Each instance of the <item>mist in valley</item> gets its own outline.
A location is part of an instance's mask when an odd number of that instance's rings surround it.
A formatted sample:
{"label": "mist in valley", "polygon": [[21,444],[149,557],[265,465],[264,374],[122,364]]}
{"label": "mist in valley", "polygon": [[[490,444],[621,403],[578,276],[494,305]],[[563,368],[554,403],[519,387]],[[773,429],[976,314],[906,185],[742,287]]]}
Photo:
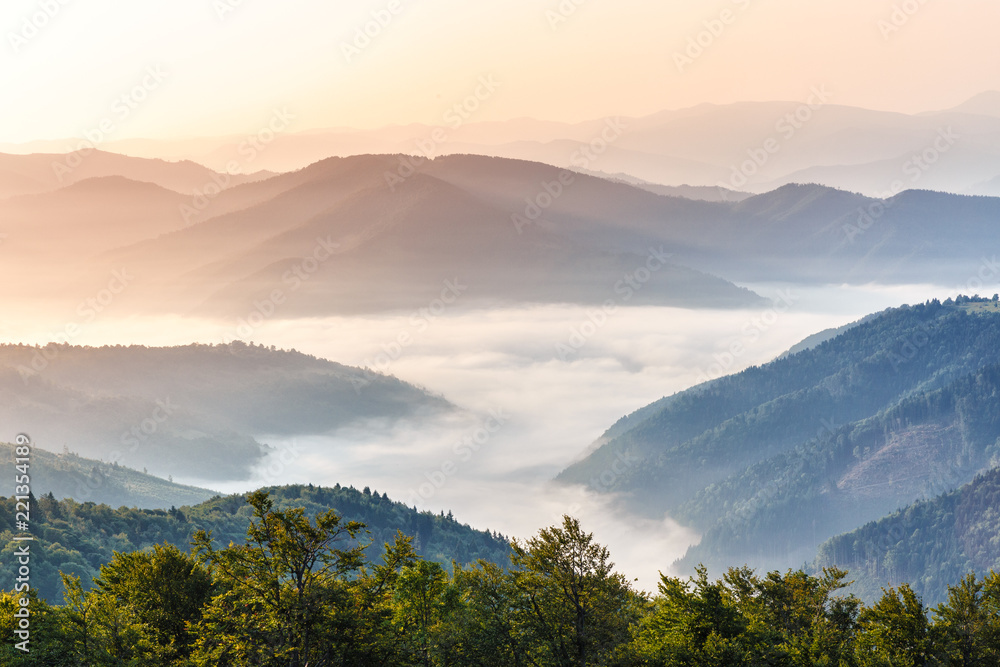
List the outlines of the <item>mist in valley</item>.
{"label": "mist in valley", "polygon": [[[651,402],[704,381],[767,362],[816,332],[846,324],[883,308],[955,295],[957,287],[923,285],[809,287],[767,284],[747,286],[774,303],[772,307],[726,310],[620,306],[612,310],[576,305],[526,306],[494,309],[464,308],[462,303],[375,316],[264,320],[247,332],[238,321],[175,317],[97,317],[79,328],[72,345],[175,345],[230,342],[239,329],[248,343],[290,349],[397,377],[453,402],[459,411],[397,420],[360,420],[327,435],[287,437],[264,433],[252,434],[271,449],[248,479],[218,480],[192,459],[188,475],[174,475],[175,481],[233,494],[266,485],[305,484],[367,487],[425,511],[452,513],[458,521],[523,539],[571,513],[610,548],[619,568],[651,591],[659,577],[699,536],[668,517],[638,517],[624,510],[615,496],[551,482],[557,473],[582,456],[613,422]],[[5,322],[1,341],[43,345],[65,328],[59,313],[34,312]],[[607,484],[618,473],[607,470]],[[58,449],[40,441],[39,448]]]}

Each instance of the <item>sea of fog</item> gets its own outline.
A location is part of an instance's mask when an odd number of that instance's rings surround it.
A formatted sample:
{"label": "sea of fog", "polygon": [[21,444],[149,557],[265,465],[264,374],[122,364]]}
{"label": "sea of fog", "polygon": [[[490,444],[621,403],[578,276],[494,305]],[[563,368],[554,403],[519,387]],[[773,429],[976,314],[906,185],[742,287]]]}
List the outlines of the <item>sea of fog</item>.
{"label": "sea of fog", "polygon": [[[274,451],[249,480],[205,482],[194,468],[190,477],[174,481],[205,486],[224,492],[240,492],[266,484],[305,483],[367,487],[422,509],[452,512],[458,521],[523,539],[570,513],[610,549],[618,568],[648,590],[698,536],[665,516],[657,521],[627,516],[615,508],[615,499],[553,484],[550,480],[619,418],[655,400],[702,381],[769,361],[812,333],[849,323],[883,308],[950,296],[949,289],[924,285],[884,287],[750,285],[756,292],[775,301],[775,306],[743,310],[690,310],[662,307],[619,308],[610,313],[575,305],[526,306],[497,309],[446,309],[428,317],[406,312],[389,315],[265,321],[246,340],[296,350],[347,364],[373,368],[438,393],[463,409],[459,414],[411,423],[364,422],[323,437],[276,438],[258,434]],[[110,312],[83,327],[72,343],[86,345],[121,344],[170,345],[219,342],[230,337],[237,323],[173,317],[117,318]],[[57,320],[13,316],[0,327],[0,339],[6,342],[46,343],[63,325]]]}

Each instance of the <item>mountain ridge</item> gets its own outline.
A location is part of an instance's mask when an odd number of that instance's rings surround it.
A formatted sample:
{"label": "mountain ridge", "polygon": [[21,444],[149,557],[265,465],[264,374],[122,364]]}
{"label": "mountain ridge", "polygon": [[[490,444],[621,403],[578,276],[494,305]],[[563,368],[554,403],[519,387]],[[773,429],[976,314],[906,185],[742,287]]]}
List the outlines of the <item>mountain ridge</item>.
{"label": "mountain ridge", "polygon": [[[599,492],[616,494],[634,511],[657,518],[662,512],[702,533],[702,539],[677,565],[687,570],[700,561],[716,569],[741,561],[767,569],[793,567],[813,558],[821,541],[876,519],[940,487],[927,487],[928,478],[955,488],[989,467],[1000,426],[990,415],[1000,393],[1000,308],[994,300],[964,298],[943,303],[934,301],[879,313],[814,346],[734,375],[719,378],[657,401],[611,427],[584,456],[557,476],[558,482],[587,485]],[[929,450],[915,457],[905,443],[920,443]],[[613,466],[623,457],[636,462],[622,471]],[[950,459],[964,462],[942,477]],[[881,485],[874,496],[868,481]]]}
{"label": "mountain ridge", "polygon": [[175,474],[190,478],[196,471],[213,479],[246,479],[270,450],[262,437],[328,434],[362,419],[380,418],[391,422],[406,418],[422,420],[457,410],[449,401],[392,377],[291,351],[272,349],[236,341],[228,344],[167,347],[123,346],[84,347],[65,344],[44,346],[0,345],[0,422],[14,432],[29,432],[41,448],[57,451],[64,445],[81,454],[138,468],[142,466],[160,475]]}

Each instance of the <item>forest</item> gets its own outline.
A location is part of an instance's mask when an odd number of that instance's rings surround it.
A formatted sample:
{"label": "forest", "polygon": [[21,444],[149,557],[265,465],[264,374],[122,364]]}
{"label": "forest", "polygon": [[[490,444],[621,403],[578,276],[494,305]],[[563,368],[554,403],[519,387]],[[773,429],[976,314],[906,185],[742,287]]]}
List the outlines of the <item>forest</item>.
{"label": "forest", "polygon": [[[559,481],[587,484],[596,491],[624,494],[632,509],[648,517],[664,512],[703,535],[677,565],[687,573],[703,562],[716,577],[735,562],[766,570],[783,569],[813,561],[821,543],[917,502],[962,486],[1000,462],[1000,355],[1000,298],[962,297],[885,310],[830,339],[767,363],[710,381],[652,403],[617,423],[596,444],[594,451],[562,472]],[[600,477],[621,454],[641,462],[610,479]],[[945,595],[945,586],[934,587],[935,596]]]}
{"label": "forest", "polygon": [[927,602],[946,600],[949,585],[969,572],[1000,570],[1000,557],[997,552],[997,537],[1000,533],[1000,468],[978,475],[971,483],[936,497],[917,502],[881,519],[829,540],[820,547],[814,567],[819,568],[833,564],[850,569],[855,582],[851,590],[865,600],[878,595],[885,581],[906,582]]}
{"label": "forest", "polygon": [[662,575],[656,596],[643,593],[614,568],[610,553],[571,516],[524,541],[512,540],[509,562],[446,566],[417,556],[411,538],[399,533],[372,558],[357,538],[366,530],[363,523],[346,520],[332,509],[310,517],[302,507],[279,509],[266,491],[256,491],[245,498],[252,515],[244,539],[223,545],[207,530],[192,533],[189,550],[166,544],[139,551],[116,551],[87,589],[79,577],[63,573],[63,603],[42,600],[34,590],[3,593],[0,601],[1,665],[179,665],[320,667],[338,665],[460,666],[715,665],[838,666],[996,665],[1000,660],[1000,574],[968,575],[949,588],[947,601],[929,609],[908,585],[886,590],[870,607],[842,591],[849,583],[849,572],[833,567],[813,575],[801,570],[760,574],[746,567],[731,569],[712,582],[702,567],[688,580]]}
{"label": "forest", "polygon": [[[31,532],[35,539],[31,560],[33,588],[45,600],[61,600],[63,591],[59,572],[80,577],[85,588],[115,553],[149,550],[158,545],[170,545],[186,551],[190,546],[191,536],[198,530],[210,531],[223,544],[242,541],[253,516],[253,508],[246,504],[244,495],[218,496],[193,506],[172,507],[168,510],[119,507],[67,499],[57,501],[50,493],[31,500]],[[342,520],[363,523],[366,529],[350,540],[353,547],[393,541],[398,530],[413,538],[413,550],[422,557],[449,567],[453,559],[463,564],[481,559],[497,563],[507,563],[510,547],[504,536],[461,524],[448,513],[420,512],[366,487],[362,490],[341,486],[290,485],[265,489],[277,509],[300,508],[310,519],[335,507]],[[11,498],[0,498],[0,539],[5,546],[0,551],[0,582],[14,581],[17,567],[13,554],[18,544],[14,539],[15,501]]]}

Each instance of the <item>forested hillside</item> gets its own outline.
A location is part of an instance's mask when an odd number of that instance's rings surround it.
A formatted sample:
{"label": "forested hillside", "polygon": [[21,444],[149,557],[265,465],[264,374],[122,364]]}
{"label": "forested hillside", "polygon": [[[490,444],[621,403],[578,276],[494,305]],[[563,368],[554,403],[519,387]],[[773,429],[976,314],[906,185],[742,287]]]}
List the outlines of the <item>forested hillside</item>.
{"label": "forested hillside", "polygon": [[856,582],[852,590],[867,600],[877,597],[882,587],[906,582],[930,604],[946,600],[949,586],[968,574],[1000,570],[1000,469],[994,469],[979,476],[969,484],[931,499],[920,501],[888,516],[831,539],[820,546],[815,567],[837,566],[849,568]]}
{"label": "forested hillside", "polygon": [[657,596],[637,592],[615,568],[610,555],[572,516],[511,547],[508,569],[485,561],[448,571],[439,563],[420,558],[406,536],[367,549],[353,541],[366,527],[327,511],[310,518],[302,508],[279,509],[266,492],[247,496],[250,514],[244,538],[224,546],[203,530],[193,533],[191,552],[170,546],[113,555],[88,591],[78,577],[64,576],[65,600],[60,606],[38,599],[33,591],[0,592],[0,633],[11,639],[0,644],[0,664],[57,667],[140,665],[147,667],[279,665],[289,666],[562,667],[818,666],[881,667],[888,665],[995,665],[1000,657],[1000,575],[968,576],[949,589],[947,602],[929,610],[908,586],[888,590],[870,607],[844,592],[849,573],[832,567],[817,575],[792,570],[759,575],[746,568],[730,568],[722,579],[711,581],[703,568],[689,579],[661,575]]}
{"label": "forested hillside", "polygon": [[228,344],[167,347],[119,346],[88,347],[54,343],[43,347],[24,345],[0,345],[0,421],[10,433],[27,432],[40,448],[58,452],[67,447],[83,456],[147,470],[156,475],[204,476],[209,479],[245,479],[268,450],[261,437],[328,433],[364,419],[417,420],[454,409],[446,400],[390,376],[343,365],[292,350],[281,350],[236,340]]}
{"label": "forested hillside", "polygon": [[[152,509],[165,509],[171,506],[191,505],[203,502],[219,494],[212,490],[180,484],[120,465],[82,457],[67,450],[58,454],[39,449],[32,451],[31,472],[31,489],[40,496],[51,494],[56,499],[72,498],[82,503],[89,501],[114,507],[125,506]],[[13,480],[15,473],[15,445],[0,443],[0,478]]]}
{"label": "forested hillside", "polygon": [[[763,568],[798,566],[812,560],[819,543],[909,504],[959,486],[998,462],[1000,427],[1000,318],[995,301],[963,298],[889,310],[813,348],[699,386],[654,404],[612,428],[597,451],[560,474],[561,480],[627,494],[635,509],[654,515],[664,512],[704,533],[701,540],[680,563],[689,570],[702,561],[717,570],[739,561]],[[618,457],[635,462],[624,470],[613,468]]]}
{"label": "forested hillside", "polygon": [[[252,513],[242,494],[215,498],[197,505],[163,510],[149,510],[56,500],[49,495],[35,499],[31,506],[31,530],[36,539],[32,546],[32,584],[41,596],[52,601],[61,600],[62,588],[59,572],[81,576],[85,582],[96,576],[101,565],[110,561],[114,552],[129,552],[167,543],[187,552],[193,533],[198,530],[211,531],[222,547],[232,541],[243,541]],[[376,545],[372,553],[375,558],[382,543],[393,541],[397,530],[412,537],[415,551],[424,558],[449,565],[452,560],[469,563],[481,558],[493,562],[506,562],[510,548],[504,538],[459,523],[451,517],[417,511],[367,488],[362,491],[344,487],[326,488],[309,485],[269,488],[275,508],[302,507],[310,517],[333,508],[346,521],[362,521],[369,531],[358,535],[357,543]],[[0,578],[8,582],[16,579],[16,560],[11,556],[19,544],[12,541],[14,526],[14,498],[5,498],[0,503],[0,543],[6,545],[0,555]]]}

